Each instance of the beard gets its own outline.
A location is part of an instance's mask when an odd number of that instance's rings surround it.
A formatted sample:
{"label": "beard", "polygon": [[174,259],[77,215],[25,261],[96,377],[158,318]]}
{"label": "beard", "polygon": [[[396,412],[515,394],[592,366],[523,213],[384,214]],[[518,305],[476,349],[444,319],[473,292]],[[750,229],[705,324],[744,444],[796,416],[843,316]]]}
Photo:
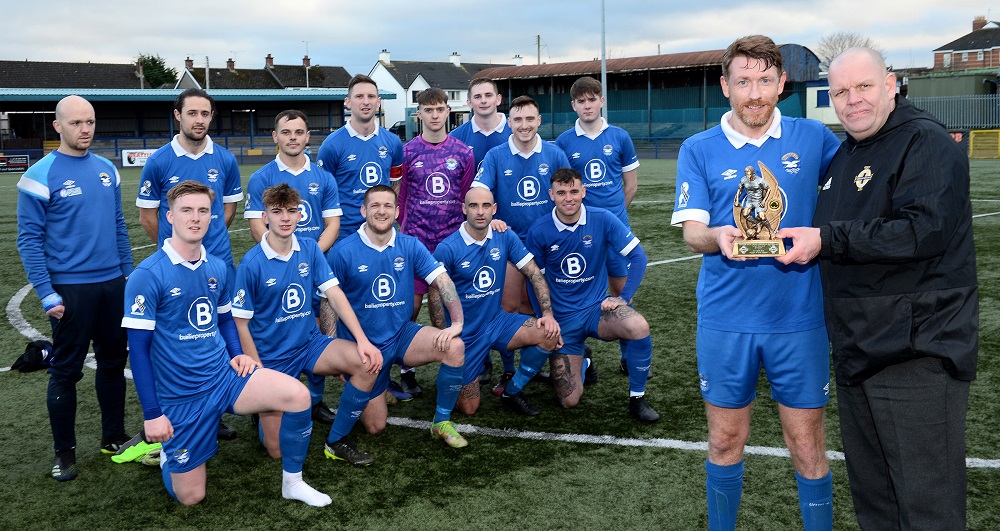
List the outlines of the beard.
{"label": "beard", "polygon": [[[760,128],[768,125],[772,118],[776,104],[760,100],[755,100],[742,104],[734,110],[737,117],[743,124],[752,129]],[[744,110],[751,105],[763,105],[767,107],[767,111],[763,114],[754,114]]]}

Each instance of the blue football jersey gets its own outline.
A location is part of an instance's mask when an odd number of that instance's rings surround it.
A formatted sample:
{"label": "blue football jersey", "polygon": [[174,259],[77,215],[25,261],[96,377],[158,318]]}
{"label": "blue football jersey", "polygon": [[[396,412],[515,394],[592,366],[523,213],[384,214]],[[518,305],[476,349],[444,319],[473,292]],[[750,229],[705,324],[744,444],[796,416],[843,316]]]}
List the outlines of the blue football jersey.
{"label": "blue football jersey", "polygon": [[[363,228],[337,242],[328,258],[331,267],[370,341],[377,346],[383,346],[412,316],[414,300],[414,277],[421,277],[429,284],[445,270],[416,238],[394,231],[388,245],[377,249],[364,232]],[[337,323],[337,337],[353,340],[353,336],[342,322]]]}
{"label": "blue football jersey", "polygon": [[591,208],[581,205],[582,212],[579,221],[570,227],[559,221],[554,211],[534,223],[528,233],[526,247],[535,256],[539,266],[544,269],[546,280],[549,286],[554,317],[558,321],[580,309],[587,307],[607,297],[606,253],[611,251],[625,256],[640,242],[621,221],[607,210],[595,207]]}
{"label": "blue football jersey", "polygon": [[209,186],[215,193],[211,211],[212,219],[203,242],[209,253],[222,259],[230,266],[234,264],[232,256],[228,228],[225,223],[224,203],[234,203],[243,200],[242,183],[235,155],[206,137],[207,146],[200,154],[192,155],[183,149],[175,137],[170,143],[160,148],[148,158],[142,172],[136,203],[139,208],[159,208],[158,245],[162,246],[164,241],[171,236],[172,228],[166,217],[168,209],[167,192],[178,183],[185,180],[193,180]]}
{"label": "blue football jersey", "polygon": [[512,132],[505,115],[498,113],[501,119],[499,125],[493,130],[488,131],[480,129],[473,118],[456,128],[450,134],[470,147],[473,151],[477,171],[487,153],[496,146],[506,143]]}
{"label": "blue football jersey", "polygon": [[[747,141],[736,148],[721,124],[691,137],[683,143],[679,153],[676,183],[677,196],[671,223],[678,227],[685,221],[698,221],[712,227],[734,224],[734,197],[747,168],[762,176],[762,165],[772,172],[779,184],[785,209],[780,226],[811,226],[821,180],[840,142],[827,127],[818,121],[783,117],[775,110],[776,117],[773,134],[764,138],[759,146]],[[772,258],[762,258],[740,262],[727,260],[721,253],[704,254],[696,290],[698,305],[698,325],[717,330],[745,333],[764,331],[782,333],[810,330],[824,325],[823,303],[817,263],[782,265]],[[761,311],[733,312],[734,303]]]}
{"label": "blue football jersey", "polygon": [[343,212],[340,205],[340,199],[336,181],[328,171],[307,161],[298,172],[294,172],[277,157],[273,160],[252,174],[247,184],[247,198],[244,219],[261,219],[264,209],[262,198],[265,189],[278,184],[286,183],[300,193],[299,209],[302,215],[296,227],[296,235],[301,238],[317,240],[325,227],[324,218],[342,216]]}
{"label": "blue football jersey", "polygon": [[625,224],[629,224],[626,208],[622,174],[637,168],[639,163],[632,141],[627,132],[616,126],[611,126],[604,122],[602,131],[595,137],[588,136],[578,124],[572,129],[566,131],[557,138],[556,143],[565,152],[572,168],[581,174],[583,183],[587,190],[584,202],[587,206],[604,208],[612,212]]}
{"label": "blue football jersey", "polygon": [[210,254],[202,247],[202,259],[193,264],[183,259],[167,242],[162,248],[142,262],[129,277],[125,289],[123,327],[153,331],[150,355],[156,386],[156,395],[161,404],[182,403],[199,397],[214,389],[224,371],[230,371],[230,359],[225,342],[218,329],[218,315],[230,311],[231,294],[228,267],[222,260]]}
{"label": "blue football jersey", "polygon": [[433,256],[446,268],[453,281],[462,304],[464,319],[462,339],[475,336],[483,326],[491,322],[502,310],[501,300],[504,287],[507,261],[513,262],[519,270],[533,258],[513,230],[498,232],[488,229],[486,238],[479,242],[467,233],[464,222],[460,228],[439,244]]}
{"label": "blue football jersey", "polygon": [[513,139],[509,138],[507,144],[498,146],[490,150],[485,157],[474,182],[473,186],[484,186],[493,192],[498,209],[495,217],[504,221],[514,230],[524,237],[532,223],[549,212],[552,206],[548,193],[551,175],[558,169],[570,166],[565,154],[557,145],[542,141],[536,134],[536,144],[532,153],[526,157],[520,153],[514,145]]}
{"label": "blue football jersey", "polygon": [[310,335],[319,332],[311,302],[312,294],[317,291],[323,292],[339,283],[315,240],[296,238],[293,234],[292,253],[287,256],[278,255],[267,242],[266,237],[246,254],[238,269],[232,304],[232,316],[249,320],[248,326],[263,365],[286,361],[290,354],[308,342]]}
{"label": "blue football jersey", "polygon": [[344,126],[325,138],[318,152],[318,165],[330,172],[336,180],[340,196],[340,204],[343,211],[341,222],[339,239],[354,234],[365,220],[360,212],[365,192],[376,184],[390,185],[392,180],[398,179],[403,161],[403,146],[398,137],[379,125],[369,137],[362,137],[353,129],[349,120]]}

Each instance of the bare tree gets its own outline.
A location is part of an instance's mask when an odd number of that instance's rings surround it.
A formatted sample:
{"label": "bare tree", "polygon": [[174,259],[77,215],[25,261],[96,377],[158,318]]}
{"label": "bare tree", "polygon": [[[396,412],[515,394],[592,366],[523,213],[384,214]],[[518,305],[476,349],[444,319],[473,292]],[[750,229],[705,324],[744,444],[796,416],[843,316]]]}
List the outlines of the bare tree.
{"label": "bare tree", "polygon": [[870,38],[860,33],[854,32],[846,32],[842,31],[825,35],[818,42],[814,51],[817,55],[820,61],[820,70],[827,71],[830,63],[837,55],[846,50],[853,47],[866,47],[871,48],[879,52],[884,58],[885,50]]}

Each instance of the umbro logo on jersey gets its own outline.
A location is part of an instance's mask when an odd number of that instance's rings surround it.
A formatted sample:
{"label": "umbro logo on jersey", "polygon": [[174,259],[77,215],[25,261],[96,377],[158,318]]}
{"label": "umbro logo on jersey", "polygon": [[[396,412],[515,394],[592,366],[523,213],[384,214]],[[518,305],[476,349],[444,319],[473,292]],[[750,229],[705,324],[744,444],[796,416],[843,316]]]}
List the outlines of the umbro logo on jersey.
{"label": "umbro logo on jersey", "polygon": [[423,163],[422,161],[418,161],[414,163],[414,167],[417,168],[421,168],[423,167]]}
{"label": "umbro logo on jersey", "polygon": [[360,273],[364,273],[368,271],[369,267],[366,265],[360,265],[359,267],[358,265],[358,270]]}
{"label": "umbro logo on jersey", "polygon": [[509,169],[508,169],[504,171],[504,176],[508,176],[508,177],[512,175],[513,173],[513,171]]}
{"label": "umbro logo on jersey", "polygon": [[180,181],[180,177],[178,176],[173,176],[167,181],[171,184],[175,184],[179,182]]}
{"label": "umbro logo on jersey", "polygon": [[581,154],[578,152],[574,152],[569,158],[576,159],[580,158]]}
{"label": "umbro logo on jersey", "polygon": [[66,188],[71,187],[75,185],[75,181],[73,180],[65,180],[63,184]]}
{"label": "umbro logo on jersey", "polygon": [[350,154],[347,158],[348,161],[351,162],[355,161],[357,158],[358,157],[354,154]]}
{"label": "umbro logo on jersey", "polygon": [[471,263],[469,261],[465,261],[461,263],[461,267],[463,268],[467,268],[470,267]]}
{"label": "umbro logo on jersey", "polygon": [[553,252],[557,251],[558,250],[560,246],[557,244],[550,246],[550,251]]}
{"label": "umbro logo on jersey", "polygon": [[175,297],[181,295],[182,290],[178,287],[174,287],[168,292],[172,295],[171,296]]}
{"label": "umbro logo on jersey", "polygon": [[736,177],[738,174],[737,170],[733,169],[729,169],[721,173],[722,177],[723,175],[724,180],[728,180]]}
{"label": "umbro logo on jersey", "polygon": [[266,280],[265,284],[270,287],[273,287],[276,283],[276,279],[274,278],[270,278]]}

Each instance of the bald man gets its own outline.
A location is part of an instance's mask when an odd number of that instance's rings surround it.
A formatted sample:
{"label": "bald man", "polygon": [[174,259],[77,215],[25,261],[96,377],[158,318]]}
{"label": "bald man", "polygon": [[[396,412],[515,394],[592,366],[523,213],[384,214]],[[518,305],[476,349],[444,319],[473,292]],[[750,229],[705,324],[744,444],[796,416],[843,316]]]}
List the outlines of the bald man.
{"label": "bald man", "polygon": [[56,105],[53,127],[60,137],[60,147],[30,167],[18,181],[18,249],[25,270],[52,325],[53,353],[47,401],[56,457],[50,475],[58,481],[72,480],[77,476],[75,447],[76,383],[83,377],[82,368],[92,341],[97,363],[95,387],[102,418],[101,453],[114,454],[127,439],[124,426],[125,382],[123,373],[127,358],[126,335],[121,326],[125,279],[134,269],[128,234],[123,216],[118,171],[110,161],[89,152],[95,131],[95,113],[92,104],[78,96],[67,96]]}
{"label": "bald man", "polygon": [[779,262],[806,264],[818,255],[824,294],[826,320],[834,358],[841,430],[851,491],[858,520],[863,529],[965,529],[966,521],[965,421],[971,380],[975,379],[978,350],[978,292],[971,212],[968,158],[940,123],[896,94],[896,80],[877,51],[853,47],[835,58],[829,69],[830,98],[848,136],[832,161],[819,195],[813,226],[782,229],[777,236],[792,239],[793,246]]}

